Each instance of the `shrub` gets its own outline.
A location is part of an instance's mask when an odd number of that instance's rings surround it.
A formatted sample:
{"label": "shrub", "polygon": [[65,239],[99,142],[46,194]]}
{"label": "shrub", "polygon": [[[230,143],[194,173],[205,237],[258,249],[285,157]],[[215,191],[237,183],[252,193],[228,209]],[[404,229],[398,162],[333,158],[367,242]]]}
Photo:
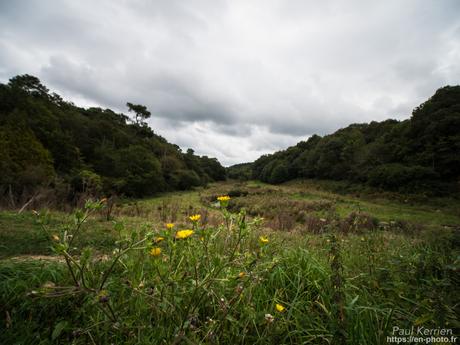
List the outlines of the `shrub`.
{"label": "shrub", "polygon": [[286,164],[282,163],[281,163],[277,165],[276,165],[271,172],[268,182],[276,184],[284,182],[288,180],[289,178],[288,169]]}
{"label": "shrub", "polygon": [[174,188],[181,190],[187,190],[192,188],[193,187],[199,186],[202,184],[200,179],[198,175],[195,171],[191,170],[180,170],[172,174],[170,182]]}

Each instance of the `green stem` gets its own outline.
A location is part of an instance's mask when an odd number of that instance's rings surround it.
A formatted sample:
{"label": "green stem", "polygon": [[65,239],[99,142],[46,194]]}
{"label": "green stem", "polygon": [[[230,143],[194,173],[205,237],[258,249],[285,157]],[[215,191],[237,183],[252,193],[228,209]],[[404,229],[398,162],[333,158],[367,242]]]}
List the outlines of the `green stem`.
{"label": "green stem", "polygon": [[89,213],[88,210],[85,213],[85,215],[82,220],[77,223],[77,227],[73,233],[72,232],[72,236],[69,242],[69,247],[70,249],[71,245],[76,237],[83,224],[88,218],[90,214],[90,211]]}
{"label": "green stem", "polygon": [[115,266],[115,265],[122,256],[129,251],[137,246],[148,240],[145,238],[130,246],[118,254],[113,261],[109,269],[104,274],[100,285],[99,290],[102,290],[108,278]]}

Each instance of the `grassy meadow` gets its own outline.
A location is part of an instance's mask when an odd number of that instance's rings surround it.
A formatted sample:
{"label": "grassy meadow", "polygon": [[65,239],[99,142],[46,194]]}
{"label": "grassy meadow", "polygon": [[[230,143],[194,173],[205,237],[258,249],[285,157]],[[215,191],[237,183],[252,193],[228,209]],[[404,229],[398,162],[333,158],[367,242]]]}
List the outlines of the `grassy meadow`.
{"label": "grassy meadow", "polygon": [[460,300],[460,201],[456,199],[430,198],[426,196],[356,191],[331,182],[303,180],[275,186],[254,181],[217,183],[194,191],[168,193],[155,198],[134,200],[94,200],[72,214],[50,210],[0,211],[0,344],[387,344],[393,328],[408,329],[412,327],[459,329],[458,307]]}

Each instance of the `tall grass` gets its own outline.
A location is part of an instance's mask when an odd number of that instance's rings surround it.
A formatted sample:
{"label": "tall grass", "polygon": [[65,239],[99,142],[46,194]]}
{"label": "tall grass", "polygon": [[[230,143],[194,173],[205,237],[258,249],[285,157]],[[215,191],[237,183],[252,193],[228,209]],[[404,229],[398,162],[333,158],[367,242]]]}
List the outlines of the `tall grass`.
{"label": "tall grass", "polygon": [[[13,344],[312,344],[386,344],[385,338],[392,326],[407,327],[414,325],[458,327],[458,318],[454,308],[459,302],[457,287],[459,282],[458,235],[452,231],[420,234],[417,238],[380,230],[350,235],[343,234],[331,223],[324,235],[298,235],[292,240],[260,228],[260,218],[248,219],[244,211],[235,214],[228,211],[226,201],[221,201],[221,222],[215,227],[204,226],[201,219],[182,219],[194,233],[181,239],[177,232],[186,228],[144,226],[137,230],[124,227],[122,223],[114,223],[117,239],[108,256],[80,246],[78,237],[91,215],[104,207],[104,202],[88,202],[85,210],[77,211],[73,223],[65,225],[59,232],[49,231],[43,223],[50,245],[63,260],[35,262],[5,260],[0,263],[0,343]],[[91,229],[86,229],[85,236],[91,236]]]}

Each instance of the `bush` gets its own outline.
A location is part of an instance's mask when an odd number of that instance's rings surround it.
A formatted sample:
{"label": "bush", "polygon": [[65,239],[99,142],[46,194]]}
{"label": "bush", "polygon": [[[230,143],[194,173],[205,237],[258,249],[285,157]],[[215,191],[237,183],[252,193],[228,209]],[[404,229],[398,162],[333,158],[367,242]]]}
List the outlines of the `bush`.
{"label": "bush", "polygon": [[289,178],[288,169],[286,164],[282,163],[277,165],[273,168],[273,169],[270,175],[268,182],[275,184],[281,183],[287,181]]}
{"label": "bush", "polygon": [[173,172],[170,182],[172,186],[176,189],[183,190],[187,190],[197,186],[200,186],[202,184],[200,179],[198,175],[195,171],[191,170],[180,170],[174,173]]}
{"label": "bush", "polygon": [[80,170],[72,179],[71,184],[73,189],[77,192],[86,193],[92,196],[99,197],[102,191],[102,180],[100,176],[92,171],[88,170]]}

